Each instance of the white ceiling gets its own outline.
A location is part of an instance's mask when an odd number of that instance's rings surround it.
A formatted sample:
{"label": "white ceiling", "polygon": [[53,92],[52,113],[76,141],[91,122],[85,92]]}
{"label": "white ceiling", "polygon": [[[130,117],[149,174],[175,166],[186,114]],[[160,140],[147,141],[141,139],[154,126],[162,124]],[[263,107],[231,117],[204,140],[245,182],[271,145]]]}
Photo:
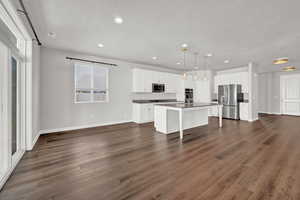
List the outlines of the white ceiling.
{"label": "white ceiling", "polygon": [[[47,0],[23,0],[28,10],[43,45],[56,48],[67,49],[146,64],[153,64],[182,70],[184,66],[176,65],[177,61],[182,61],[182,54],[180,50],[181,43],[187,43],[190,48],[188,59],[188,67],[191,69],[194,62],[193,53],[198,51],[201,56],[200,69],[204,64],[203,56],[208,53],[215,55],[210,59],[210,67],[214,69],[222,69],[243,65],[251,61],[257,63],[260,72],[269,71],[279,71],[281,66],[272,65],[273,58],[289,56],[290,60],[289,64],[300,68],[300,59],[299,55],[300,45],[300,0],[294,0],[167,0]],[[113,17],[116,13],[123,17],[124,23],[120,25],[113,23]],[[56,39],[48,36],[48,32],[56,32]],[[104,48],[97,47],[97,43],[104,43]],[[230,64],[223,64],[226,59],[230,60]],[[152,60],[152,56],[157,56],[158,60]]]}

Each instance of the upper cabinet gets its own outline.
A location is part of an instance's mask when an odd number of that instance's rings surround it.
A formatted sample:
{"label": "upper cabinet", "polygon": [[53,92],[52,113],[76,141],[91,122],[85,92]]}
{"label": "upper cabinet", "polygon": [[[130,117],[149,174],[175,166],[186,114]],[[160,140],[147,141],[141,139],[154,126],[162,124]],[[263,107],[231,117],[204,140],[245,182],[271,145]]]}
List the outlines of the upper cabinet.
{"label": "upper cabinet", "polygon": [[248,75],[249,73],[245,71],[246,72],[239,72],[229,73],[219,74],[215,76],[214,81],[214,93],[218,93],[218,87],[219,85],[238,84],[242,85],[242,92],[244,93],[248,93],[249,91],[249,77]]}
{"label": "upper cabinet", "polygon": [[180,80],[179,75],[170,73],[162,72],[147,70],[137,68],[133,68],[133,92],[152,92],[152,84],[154,83],[165,84],[165,92],[168,93],[177,93],[178,85]]}
{"label": "upper cabinet", "polygon": [[196,82],[194,81],[192,76],[191,75],[187,75],[186,79],[184,81],[184,88],[188,88],[195,89],[196,85]]}
{"label": "upper cabinet", "polygon": [[150,89],[151,89],[150,84],[150,82],[146,81],[144,81],[150,79],[151,74],[147,74],[145,70],[137,69],[133,69],[133,92],[151,92]]}

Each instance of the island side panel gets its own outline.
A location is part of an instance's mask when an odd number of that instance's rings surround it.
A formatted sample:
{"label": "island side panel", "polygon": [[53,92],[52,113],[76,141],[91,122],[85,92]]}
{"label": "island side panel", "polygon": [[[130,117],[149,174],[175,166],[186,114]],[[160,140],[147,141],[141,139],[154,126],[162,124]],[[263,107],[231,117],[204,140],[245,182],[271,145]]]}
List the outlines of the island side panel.
{"label": "island side panel", "polygon": [[[183,130],[193,128],[200,126],[207,125],[208,123],[208,115],[209,109],[207,108],[203,109],[189,110],[183,110],[183,117],[182,115],[183,121]],[[167,134],[172,133],[179,131],[179,111],[175,110],[168,109],[167,112]]]}
{"label": "island side panel", "polygon": [[203,126],[208,124],[208,117],[209,109],[207,108],[203,109],[196,110],[184,111],[183,114],[183,129],[187,129],[194,128],[199,126]]}
{"label": "island side panel", "polygon": [[167,108],[162,106],[154,106],[154,124],[156,131],[167,134]]}

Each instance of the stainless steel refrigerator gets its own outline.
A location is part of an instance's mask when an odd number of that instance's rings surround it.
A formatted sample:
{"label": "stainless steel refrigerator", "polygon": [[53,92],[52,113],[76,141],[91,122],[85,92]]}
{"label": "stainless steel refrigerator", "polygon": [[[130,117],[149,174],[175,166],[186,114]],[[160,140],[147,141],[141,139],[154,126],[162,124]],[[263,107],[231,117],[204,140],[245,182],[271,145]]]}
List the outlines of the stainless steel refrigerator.
{"label": "stainless steel refrigerator", "polygon": [[236,119],[240,119],[239,110],[239,103],[243,95],[242,94],[242,85],[232,84],[230,85],[222,85],[218,86],[218,103],[223,105],[223,112],[222,114],[223,118]]}

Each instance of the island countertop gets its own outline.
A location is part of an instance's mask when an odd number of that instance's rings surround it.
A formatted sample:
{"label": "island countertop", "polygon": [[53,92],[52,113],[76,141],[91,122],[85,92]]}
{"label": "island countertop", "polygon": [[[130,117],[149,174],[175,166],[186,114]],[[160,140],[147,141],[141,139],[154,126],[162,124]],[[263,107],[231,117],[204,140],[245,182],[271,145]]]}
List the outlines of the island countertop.
{"label": "island countertop", "polygon": [[173,108],[182,109],[194,108],[201,107],[206,107],[217,106],[220,104],[214,103],[177,103],[173,104],[158,104],[154,106],[161,106]]}

